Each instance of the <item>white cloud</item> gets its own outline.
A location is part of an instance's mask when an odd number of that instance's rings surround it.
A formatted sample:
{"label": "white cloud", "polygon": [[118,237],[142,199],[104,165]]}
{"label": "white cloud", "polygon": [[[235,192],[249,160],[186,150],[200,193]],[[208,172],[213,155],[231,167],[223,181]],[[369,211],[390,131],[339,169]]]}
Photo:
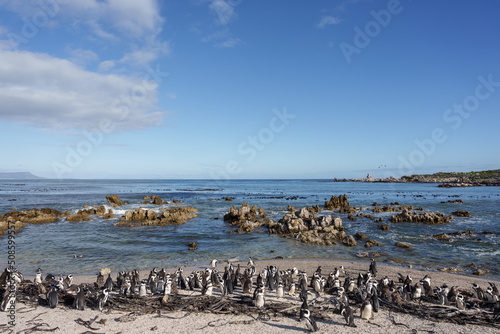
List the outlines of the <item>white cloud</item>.
{"label": "white cloud", "polygon": [[222,25],[226,25],[236,17],[236,12],[233,5],[224,0],[212,0],[212,1],[209,7],[212,12],[214,12],[217,18],[217,22]]}
{"label": "white cloud", "polygon": [[70,60],[75,63],[79,65],[85,65],[92,62],[97,62],[99,59],[98,55],[93,51],[91,50],[79,49],[75,49],[67,48],[67,53],[71,56]]}
{"label": "white cloud", "polygon": [[0,50],[0,106],[0,121],[13,121],[46,128],[61,129],[83,128],[91,130],[96,128],[101,120],[109,119],[117,131],[143,128],[160,125],[166,112],[157,107],[157,91],[158,83],[144,82],[144,78],[89,72],[68,60],[52,57],[46,54],[18,51]]}
{"label": "white cloud", "polygon": [[327,27],[325,26],[337,24],[341,22],[341,20],[332,16],[328,15],[327,16],[323,16],[320,21],[317,25],[317,27],[321,29]]}
{"label": "white cloud", "polygon": [[107,60],[102,62],[98,65],[98,71],[103,72],[109,71],[111,69],[115,66],[115,61],[111,60]]}
{"label": "white cloud", "polygon": [[239,44],[242,41],[238,38],[236,38],[232,37],[219,44],[220,47],[229,48],[233,47]]}

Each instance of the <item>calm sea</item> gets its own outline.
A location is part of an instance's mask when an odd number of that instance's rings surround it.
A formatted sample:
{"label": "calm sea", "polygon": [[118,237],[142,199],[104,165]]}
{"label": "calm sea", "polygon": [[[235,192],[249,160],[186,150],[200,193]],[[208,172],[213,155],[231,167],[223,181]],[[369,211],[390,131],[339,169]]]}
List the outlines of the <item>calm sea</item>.
{"label": "calm sea", "polygon": [[[259,259],[272,259],[278,256],[286,258],[310,258],[357,259],[356,253],[366,251],[363,242],[351,248],[342,245],[326,246],[307,245],[292,239],[267,234],[264,229],[250,234],[229,233],[235,228],[226,225],[222,217],[232,205],[240,206],[244,202],[264,208],[270,218],[278,219],[284,215],[288,205],[298,208],[319,204],[320,208],[333,195],[347,194],[352,206],[365,208],[363,212],[387,219],[392,213],[372,214],[373,203],[386,204],[393,202],[421,207],[428,211],[442,212],[448,215],[457,209],[471,211],[471,218],[455,218],[450,224],[432,225],[402,223],[393,225],[389,231],[381,231],[375,222],[361,217],[355,222],[349,221],[345,214],[332,213],[342,219],[347,234],[363,233],[380,242],[382,246],[370,249],[383,254],[378,261],[412,264],[416,267],[436,269],[440,267],[460,267],[469,272],[467,266],[473,262],[490,270],[489,277],[500,279],[500,187],[440,188],[435,184],[336,183],[317,180],[234,180],[221,182],[210,180],[0,180],[0,215],[16,207],[21,210],[48,207],[63,211],[75,212],[87,205],[107,205],[105,195],[115,194],[131,203],[114,211],[118,216],[128,210],[140,207],[157,209],[157,206],[141,204],[145,195],[156,195],[167,201],[176,199],[199,210],[197,217],[182,225],[158,227],[124,227],[112,226],[118,220],[104,220],[97,218],[88,222],[67,222],[64,218],[56,223],[26,226],[16,237],[16,261],[20,270],[27,275],[33,275],[38,267],[53,273],[93,274],[103,267],[110,267],[114,270],[147,269],[154,267],[205,266],[214,258],[221,260],[236,259],[246,260],[250,256]],[[435,241],[431,235],[447,232],[463,232],[470,230],[476,232],[476,236],[456,238],[453,242]],[[393,246],[398,240],[414,244],[414,250],[404,250]],[[187,242],[198,242],[198,250],[188,251]],[[464,203],[440,203],[460,198]],[[224,201],[225,196],[235,197],[232,202]],[[73,254],[84,255],[74,260]],[[333,214],[324,210],[320,215]],[[5,266],[6,256],[0,262]],[[5,234],[0,239],[6,241]],[[1,246],[7,248],[5,241]]]}

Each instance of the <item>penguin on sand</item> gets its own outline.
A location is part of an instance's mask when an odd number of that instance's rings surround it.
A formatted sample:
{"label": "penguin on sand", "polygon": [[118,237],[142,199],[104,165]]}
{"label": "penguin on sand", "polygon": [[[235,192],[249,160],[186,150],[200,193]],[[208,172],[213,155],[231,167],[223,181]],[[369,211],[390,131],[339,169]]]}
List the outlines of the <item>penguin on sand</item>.
{"label": "penguin on sand", "polygon": [[102,312],[105,305],[109,297],[109,292],[107,288],[104,288],[98,298],[98,307],[101,312]]}
{"label": "penguin on sand", "polygon": [[264,287],[259,287],[256,291],[255,297],[254,298],[254,302],[255,306],[259,309],[261,309],[264,307],[265,303],[265,291]]}
{"label": "penguin on sand", "polygon": [[42,269],[40,268],[38,268],[34,281],[35,284],[41,284],[42,282]]}
{"label": "penguin on sand", "polygon": [[302,303],[300,311],[300,321],[305,321],[307,329],[312,332],[315,332],[319,330],[319,327],[318,327],[316,322],[311,316],[310,310],[309,310],[307,302],[307,291],[303,290],[300,295],[300,299],[301,299],[303,303]]}
{"label": "penguin on sand", "polygon": [[9,280],[6,280],[6,286],[2,301],[2,303],[0,308],[2,312],[6,312],[10,306],[15,304],[16,300],[16,297],[17,285],[13,283]]}
{"label": "penguin on sand", "polygon": [[113,281],[111,277],[111,274],[108,274],[108,277],[105,282],[104,285],[105,288],[109,290],[107,291],[112,291],[114,285]]}
{"label": "penguin on sand", "polygon": [[376,262],[374,258],[371,258],[371,262],[369,268],[369,272],[374,276],[372,277],[376,277],[377,273],[377,267]]}
{"label": "penguin on sand", "polygon": [[81,287],[77,287],[77,294],[75,298],[74,303],[73,305],[75,309],[83,311],[85,307],[85,303],[86,301],[85,296],[85,292],[83,288]]}
{"label": "penguin on sand", "polygon": [[59,293],[57,288],[53,283],[51,286],[51,291],[48,293],[47,298],[49,305],[50,308],[56,308],[58,304]]}
{"label": "penguin on sand", "polygon": [[350,308],[349,304],[343,305],[342,303],[342,308],[341,313],[344,317],[346,322],[346,326],[353,327],[357,327],[354,323],[354,313],[352,309]]}
{"label": "penguin on sand", "polygon": [[360,309],[360,313],[361,319],[369,320],[374,318],[374,314],[373,309],[370,298],[366,298],[363,303]]}

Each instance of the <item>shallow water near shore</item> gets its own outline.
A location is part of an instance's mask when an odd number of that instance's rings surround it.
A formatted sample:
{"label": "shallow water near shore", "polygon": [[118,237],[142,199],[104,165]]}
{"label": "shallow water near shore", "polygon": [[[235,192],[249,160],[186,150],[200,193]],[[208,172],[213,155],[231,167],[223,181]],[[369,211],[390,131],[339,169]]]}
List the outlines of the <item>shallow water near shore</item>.
{"label": "shallow water near shore", "polygon": [[[113,210],[118,219],[104,220],[98,217],[88,222],[68,222],[64,218],[55,223],[36,225],[27,224],[16,236],[16,263],[21,271],[28,275],[40,268],[53,273],[93,274],[103,267],[109,267],[113,270],[148,269],[153,267],[206,266],[212,258],[246,260],[250,255],[258,259],[289,258],[328,258],[354,260],[358,252],[375,251],[383,254],[377,261],[412,264],[416,267],[438,268],[443,267],[460,267],[465,275],[473,272],[467,266],[473,262],[491,271],[486,277],[500,279],[500,266],[497,259],[500,254],[500,187],[438,188],[436,184],[336,183],[317,180],[232,180],[228,181],[198,180],[0,180],[0,215],[16,207],[20,210],[48,207],[62,211],[77,211],[87,205],[107,205],[106,195],[115,194],[131,203]],[[397,213],[371,213],[374,202],[384,205],[397,202],[448,215],[457,210],[471,211],[471,217],[455,217],[450,224],[434,225],[404,223],[392,224],[389,232],[378,229],[379,224],[361,216],[354,222],[347,219],[347,215],[325,210],[317,215],[331,214],[341,218],[347,234],[363,233],[380,242],[383,246],[366,249],[363,241],[353,248],[342,245],[322,246],[304,244],[292,239],[268,234],[264,228],[249,234],[230,233],[234,228],[227,225],[222,218],[232,205],[239,207],[244,202],[264,208],[269,218],[277,220],[283,216],[289,204],[297,209],[318,204],[321,208],[331,195],[347,194],[351,206],[364,208],[363,212],[385,220]],[[167,201],[180,200],[182,205],[189,205],[198,209],[198,216],[182,225],[157,227],[134,227],[112,226],[126,210],[139,207],[157,209],[158,206],[141,204],[145,195],[156,195]],[[456,237],[453,242],[437,241],[431,236],[439,233],[462,232],[472,230],[476,235]],[[394,246],[396,240],[413,243],[414,250],[405,250]],[[198,242],[198,249],[190,252],[187,242]],[[447,203],[459,198],[465,203]],[[226,196],[234,197],[234,201],[224,201]],[[84,256],[74,260],[73,254]],[[7,260],[4,256],[0,263],[5,264]]]}

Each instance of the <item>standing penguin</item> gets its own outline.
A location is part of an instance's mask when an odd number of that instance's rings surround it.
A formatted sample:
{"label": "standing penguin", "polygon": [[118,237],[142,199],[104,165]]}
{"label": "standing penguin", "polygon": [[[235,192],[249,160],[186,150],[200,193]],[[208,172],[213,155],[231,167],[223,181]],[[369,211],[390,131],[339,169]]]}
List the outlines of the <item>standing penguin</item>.
{"label": "standing penguin", "polygon": [[465,301],[463,296],[459,293],[456,297],[456,305],[459,310],[465,310],[466,308],[466,306]]}
{"label": "standing penguin", "polygon": [[77,294],[75,298],[74,303],[73,305],[75,309],[83,311],[85,306],[86,299],[85,298],[85,292],[83,288],[81,287],[77,287]]}
{"label": "standing penguin", "polygon": [[147,294],[147,290],[146,283],[143,279],[143,281],[141,281],[139,291],[139,297],[145,297]]}
{"label": "standing penguin", "polygon": [[360,312],[361,319],[367,319],[365,320],[373,319],[374,317],[373,309],[370,298],[366,298],[363,303],[361,307]]}
{"label": "standing penguin", "polygon": [[5,292],[3,296],[2,303],[0,308],[2,312],[3,312],[7,311],[8,307],[14,304],[16,300],[16,297],[17,285],[13,283],[9,280],[6,280],[6,287]]}
{"label": "standing penguin", "polygon": [[34,281],[35,284],[41,284],[42,282],[42,269],[40,268],[38,268]]}
{"label": "standing penguin", "polygon": [[300,310],[300,321],[305,321],[307,329],[312,332],[315,332],[319,330],[319,327],[318,327],[316,322],[311,316],[310,310],[309,310],[307,302],[307,293],[305,289],[300,295],[300,298],[303,302]]}
{"label": "standing penguin", "polygon": [[102,312],[105,305],[107,301],[109,296],[109,292],[107,288],[104,288],[98,298],[98,307],[101,312]]}
{"label": "standing penguin", "polygon": [[352,310],[349,305],[350,304],[346,304],[342,306],[341,316],[342,315],[343,315],[345,319],[346,323],[347,326],[352,327],[357,327],[354,323],[354,314]]}
{"label": "standing penguin", "polygon": [[49,303],[50,308],[56,308],[58,304],[58,299],[59,295],[57,287],[53,284],[52,286],[51,284],[51,290],[48,294],[47,298]]}
{"label": "standing penguin", "polygon": [[97,276],[97,277],[96,281],[99,288],[103,287],[104,283],[105,282],[104,277],[100,271]]}
{"label": "standing penguin", "polygon": [[213,288],[212,281],[209,279],[208,278],[205,284],[202,289],[202,295],[206,295],[211,296],[213,291]]}
{"label": "standing penguin", "polygon": [[108,278],[106,280],[104,284],[104,286],[108,291],[112,291],[113,287],[113,281],[110,274],[108,274]]}
{"label": "standing penguin", "polygon": [[373,311],[374,312],[378,312],[380,304],[379,303],[379,299],[377,289],[372,289],[371,300]]}
{"label": "standing penguin", "polygon": [[265,304],[265,291],[264,287],[261,287],[256,290],[256,296],[255,294],[254,302],[255,306],[259,309],[263,308]]}
{"label": "standing penguin", "polygon": [[68,274],[64,280],[63,282],[64,286],[65,289],[69,289],[72,284],[73,280],[73,276],[72,274]]}
{"label": "standing penguin", "polygon": [[374,276],[372,277],[376,277],[377,272],[377,268],[375,259],[373,258],[371,258],[371,264],[370,262],[369,272]]}
{"label": "standing penguin", "polygon": [[276,293],[276,297],[279,298],[283,298],[284,296],[284,287],[282,282],[280,281],[277,286]]}

